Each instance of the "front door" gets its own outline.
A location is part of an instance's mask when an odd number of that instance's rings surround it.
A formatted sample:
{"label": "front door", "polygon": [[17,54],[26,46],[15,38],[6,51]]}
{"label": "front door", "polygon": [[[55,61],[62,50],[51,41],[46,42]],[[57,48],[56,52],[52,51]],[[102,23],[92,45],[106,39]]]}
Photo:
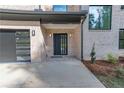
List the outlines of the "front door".
{"label": "front door", "polygon": [[54,47],[54,55],[67,55],[68,53],[68,38],[67,33],[56,33],[53,35]]}

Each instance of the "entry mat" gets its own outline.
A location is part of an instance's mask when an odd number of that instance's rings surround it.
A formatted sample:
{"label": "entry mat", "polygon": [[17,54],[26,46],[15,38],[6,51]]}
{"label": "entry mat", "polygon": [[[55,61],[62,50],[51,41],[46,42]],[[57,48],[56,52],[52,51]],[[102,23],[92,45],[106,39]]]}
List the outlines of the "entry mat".
{"label": "entry mat", "polygon": [[51,58],[63,58],[63,56],[51,56]]}

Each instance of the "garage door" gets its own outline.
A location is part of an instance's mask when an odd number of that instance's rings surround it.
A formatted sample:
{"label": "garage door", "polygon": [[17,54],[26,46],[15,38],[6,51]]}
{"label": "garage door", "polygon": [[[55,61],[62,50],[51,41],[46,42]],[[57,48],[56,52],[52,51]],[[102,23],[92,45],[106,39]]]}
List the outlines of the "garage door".
{"label": "garage door", "polygon": [[0,62],[30,62],[30,34],[29,30],[20,30],[4,29],[0,29]]}
{"label": "garage door", "polygon": [[10,62],[8,61],[15,62],[16,60],[16,47],[15,36],[15,32],[13,31],[10,32],[7,30],[2,31],[4,30],[0,30],[0,62]]}

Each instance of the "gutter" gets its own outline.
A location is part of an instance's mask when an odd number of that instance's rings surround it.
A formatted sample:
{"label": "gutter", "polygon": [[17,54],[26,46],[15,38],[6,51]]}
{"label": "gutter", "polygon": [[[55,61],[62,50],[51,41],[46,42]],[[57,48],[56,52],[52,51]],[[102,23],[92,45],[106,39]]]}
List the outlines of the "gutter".
{"label": "gutter", "polygon": [[85,11],[77,12],[61,12],[47,11],[32,11],[22,10],[18,10],[4,9],[0,9],[0,13],[1,13],[5,14],[3,13],[7,14],[19,14],[32,15],[81,15],[85,16],[88,12],[84,10]]}

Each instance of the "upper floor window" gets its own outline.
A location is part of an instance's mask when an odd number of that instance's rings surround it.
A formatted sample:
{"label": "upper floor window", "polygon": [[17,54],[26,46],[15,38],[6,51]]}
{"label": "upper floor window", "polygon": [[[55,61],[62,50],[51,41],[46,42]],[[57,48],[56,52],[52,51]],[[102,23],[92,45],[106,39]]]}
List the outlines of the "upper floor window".
{"label": "upper floor window", "polygon": [[124,9],[124,5],[121,5],[121,9]]}
{"label": "upper floor window", "polygon": [[104,6],[90,6],[89,9],[89,29],[92,30],[110,30],[111,28],[111,18],[112,10],[112,6],[106,6],[102,5]]}
{"label": "upper floor window", "polygon": [[53,11],[62,12],[60,11],[65,12],[67,11],[67,6],[65,5],[53,5]]}

